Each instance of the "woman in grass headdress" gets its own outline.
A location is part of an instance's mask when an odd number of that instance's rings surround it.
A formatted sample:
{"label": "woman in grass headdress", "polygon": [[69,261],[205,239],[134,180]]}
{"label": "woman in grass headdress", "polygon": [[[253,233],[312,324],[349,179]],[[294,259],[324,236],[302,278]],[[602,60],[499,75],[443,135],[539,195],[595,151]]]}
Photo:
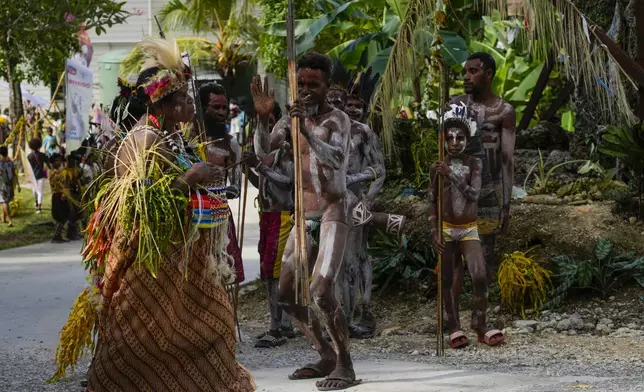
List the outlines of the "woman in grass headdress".
{"label": "woman in grass headdress", "polygon": [[[96,324],[99,338],[88,377],[88,391],[104,392],[127,391],[254,391],[252,377],[236,360],[235,320],[224,285],[234,280],[229,257],[225,252],[228,215],[223,171],[186,151],[183,138],[176,125],[193,119],[195,109],[187,90],[191,71],[183,64],[175,42],[156,39],[148,39],[139,45],[144,61],[135,92],[149,110],[128,133],[115,154],[115,176],[102,187],[96,201],[96,207],[87,229],[88,242],[83,254],[87,268],[91,271],[93,284],[76,301],[68,322],[63,329],[56,359],[59,370],[52,380],[64,377],[66,367],[73,366],[85,346],[94,347],[90,332]],[[92,304],[100,294],[99,310],[95,317],[91,315]]]}

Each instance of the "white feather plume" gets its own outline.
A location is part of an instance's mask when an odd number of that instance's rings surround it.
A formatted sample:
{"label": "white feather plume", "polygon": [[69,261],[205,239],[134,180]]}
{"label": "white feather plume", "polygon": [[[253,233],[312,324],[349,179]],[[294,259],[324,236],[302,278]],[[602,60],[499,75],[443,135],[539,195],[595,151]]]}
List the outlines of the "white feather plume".
{"label": "white feather plume", "polygon": [[476,120],[475,120],[465,104],[461,103],[456,104],[450,104],[450,110],[446,111],[443,117],[443,122],[453,122],[457,121],[465,125],[469,130],[471,136],[475,136],[477,131],[478,127]]}

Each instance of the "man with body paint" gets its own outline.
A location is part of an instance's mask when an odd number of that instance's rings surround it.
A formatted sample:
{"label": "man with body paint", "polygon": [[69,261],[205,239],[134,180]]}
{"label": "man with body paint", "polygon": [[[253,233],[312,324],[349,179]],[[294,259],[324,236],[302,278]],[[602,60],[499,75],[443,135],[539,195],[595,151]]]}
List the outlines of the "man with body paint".
{"label": "man with body paint", "polygon": [[[449,345],[453,348],[465,347],[470,341],[460,328],[459,309],[459,297],[451,297],[454,269],[462,263],[460,255],[464,255],[471,275],[474,295],[474,309],[472,313],[471,325],[478,335],[478,341],[491,346],[501,343],[504,339],[502,332],[494,329],[488,330],[486,323],[487,297],[488,295],[485,262],[479,237],[477,221],[478,215],[477,207],[482,181],[482,160],[465,154],[468,141],[477,129],[476,122],[468,116],[467,106],[452,104],[450,111],[445,114],[443,128],[440,132],[445,134],[445,149],[447,153],[445,160],[434,163],[431,168],[429,193],[430,205],[430,219],[432,241],[435,251],[443,254],[441,273],[444,308],[446,313],[446,324],[449,331]],[[437,227],[438,176],[443,177],[444,185],[442,197],[442,227]],[[439,240],[439,229],[443,231],[443,241]]]}
{"label": "man with body paint", "polygon": [[[343,265],[336,286],[336,296],[341,300],[349,327],[350,337],[358,339],[367,339],[373,337],[375,333],[376,322],[371,312],[372,268],[367,252],[368,228],[372,226],[395,235],[399,235],[405,220],[405,216],[370,211],[371,206],[383,187],[385,179],[385,159],[380,140],[365,122],[368,104],[377,82],[379,76],[371,77],[371,69],[354,77],[350,76],[342,64],[336,60],[333,71],[332,85],[327,94],[327,101],[337,109],[345,112],[351,120],[350,155],[347,177],[348,198],[351,209],[353,226],[350,231],[348,243],[350,245],[345,252]],[[354,321],[354,313],[359,292],[361,299],[359,310],[361,319]]]}
{"label": "man with body paint", "polygon": [[[208,143],[206,147],[209,162],[223,168],[236,165],[225,173],[228,184],[226,191],[227,200],[239,198],[241,185],[241,149],[236,139],[227,132],[227,123],[229,116],[229,106],[225,89],[221,85],[214,83],[209,83],[202,86],[199,90],[199,103],[202,107],[206,137]],[[228,217],[228,238],[227,253],[234,260],[234,264],[237,284],[245,280],[242,255],[237,239],[235,225],[232,212]]]}
{"label": "man with body paint", "polygon": [[[313,303],[309,308],[296,304],[295,291],[295,257],[296,245],[292,229],[285,249],[279,286],[279,298],[284,310],[291,315],[294,323],[311,341],[321,358],[317,363],[305,365],[288,377],[297,380],[327,377],[315,384],[319,390],[342,390],[357,384],[349,349],[348,332],[343,312],[334,295],[334,282],[341,267],[349,230],[349,207],[346,202],[347,184],[347,169],[350,152],[350,120],[345,113],[330,106],[326,100],[331,76],[331,61],[327,56],[317,53],[307,53],[297,61],[297,75],[298,99],[287,107],[290,115],[278,121],[270,135],[266,122],[261,122],[255,136],[255,150],[260,159],[278,148],[291,135],[291,118],[299,119],[301,136],[299,148],[302,168],[302,188],[303,210],[306,220],[308,265],[312,272],[310,288]],[[272,107],[274,103],[274,93],[256,76],[251,87],[256,107],[260,104]],[[322,325],[326,328],[334,343],[329,343],[322,337]]]}
{"label": "man with body paint", "polygon": [[[281,144],[280,148],[266,155],[260,160],[252,150],[242,152],[242,159],[250,169],[255,169],[256,174],[251,170],[247,171],[250,181],[259,191],[258,198],[260,214],[260,237],[258,247],[260,262],[260,279],[266,283],[268,303],[270,315],[270,329],[258,336],[255,344],[255,348],[271,348],[284,344],[286,339],[296,337],[289,316],[282,309],[278,302],[278,287],[282,264],[282,259],[288,238],[293,226],[292,216],[294,209],[293,193],[294,173],[291,142],[290,137]],[[259,101],[256,110],[260,121],[267,122],[268,129],[272,129],[281,115],[280,107],[275,103],[273,109],[263,106]]]}
{"label": "man with body paint", "polygon": [[[477,123],[478,131],[472,137],[466,149],[465,154],[479,158],[482,162],[482,183],[478,206],[478,226],[485,259],[488,285],[495,279],[498,260],[494,250],[496,235],[507,233],[510,216],[510,205],[514,176],[514,158],[516,123],[516,115],[513,106],[492,92],[492,84],[496,70],[496,63],[490,54],[478,52],[471,55],[465,64],[464,86],[466,94],[452,98],[451,103],[456,104],[460,103],[466,105]],[[452,297],[457,298],[460,294],[464,273],[464,268],[461,263],[456,269]]]}

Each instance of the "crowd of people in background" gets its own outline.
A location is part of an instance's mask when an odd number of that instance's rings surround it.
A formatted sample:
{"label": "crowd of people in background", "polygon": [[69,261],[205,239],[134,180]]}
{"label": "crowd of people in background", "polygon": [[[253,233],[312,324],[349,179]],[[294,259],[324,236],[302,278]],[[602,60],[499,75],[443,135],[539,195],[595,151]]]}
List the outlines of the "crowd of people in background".
{"label": "crowd of people in background", "polygon": [[[81,207],[83,192],[99,173],[100,169],[91,157],[92,149],[88,148],[94,136],[90,135],[81,149],[68,153],[65,148],[64,124],[62,119],[48,124],[55,126],[44,126],[40,112],[33,107],[26,107],[25,116],[29,132],[25,132],[27,141],[26,161],[21,160],[18,153],[19,149],[15,136],[9,140],[13,125],[18,122],[11,121],[8,109],[0,110],[0,181],[0,206],[2,210],[2,223],[12,227],[14,223],[12,218],[16,212],[12,207],[16,194],[21,192],[19,172],[23,176],[22,181],[29,184],[33,194],[34,214],[43,214],[43,204],[46,192],[46,185],[48,181],[51,192],[51,217],[54,223],[53,244],[82,239],[79,224],[85,220]],[[95,109],[90,117],[94,126],[93,131],[98,132],[103,113],[101,104]],[[22,162],[28,162],[28,167],[23,167]]]}
{"label": "crowd of people in background", "polygon": [[[16,122],[11,120],[8,108],[0,108],[0,207],[2,211],[2,223],[12,227],[13,223],[12,217],[16,211],[11,211],[11,205],[17,193],[21,192],[19,173],[24,172],[24,180],[32,190],[35,213],[40,215],[43,211],[43,200],[45,196],[45,186],[48,181],[51,192],[51,216],[54,222],[53,244],[81,239],[79,225],[85,218],[81,208],[83,192],[102,171],[91,151],[87,146],[100,147],[106,144],[104,125],[110,118],[110,108],[104,109],[103,104],[93,104],[89,114],[91,134],[81,150],[68,153],[65,148],[65,140],[64,123],[62,119],[56,121],[50,126],[43,126],[41,111],[27,103],[25,107],[25,119],[32,129],[35,122],[40,122],[40,137],[28,139],[27,161],[30,167],[23,168],[20,160],[14,150],[16,144],[6,142]],[[227,124],[227,131],[241,142],[245,138],[247,121],[245,113],[238,105],[230,103],[231,116]]]}

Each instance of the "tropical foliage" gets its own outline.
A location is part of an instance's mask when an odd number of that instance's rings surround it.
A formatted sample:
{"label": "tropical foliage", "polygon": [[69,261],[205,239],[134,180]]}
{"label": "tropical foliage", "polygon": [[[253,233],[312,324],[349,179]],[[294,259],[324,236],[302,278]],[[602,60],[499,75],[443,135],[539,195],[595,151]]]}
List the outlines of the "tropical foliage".
{"label": "tropical foliage", "polygon": [[[585,91],[614,119],[624,118],[632,123],[635,119],[627,99],[623,71],[610,73],[607,64],[614,64],[606,47],[596,45],[598,38],[592,24],[569,0],[554,2],[546,0],[537,0],[524,3],[527,26],[524,36],[531,38],[528,64],[535,68],[551,53],[559,54],[557,66],[561,75],[582,85]],[[393,123],[389,119],[395,116],[399,96],[403,94],[406,85],[401,81],[419,74],[424,66],[420,60],[429,52],[426,47],[427,43],[438,44],[443,52],[448,48],[447,42],[437,38],[429,41],[418,38],[424,36],[419,32],[435,30],[437,23],[441,37],[450,24],[461,23],[461,31],[469,31],[463,38],[476,37],[476,31],[480,32],[481,23],[475,22],[465,26],[462,20],[472,20],[460,18],[457,10],[475,16],[474,0],[451,1],[447,7],[442,1],[410,0],[396,38],[374,106],[384,119],[383,141],[386,148],[390,150],[393,145]],[[486,38],[498,39],[501,44],[486,50],[504,48],[503,58],[497,54],[497,61],[501,60],[500,73],[511,74],[516,63],[521,67],[517,73],[522,75],[521,79],[535,79],[539,72],[535,69],[525,69],[525,63],[515,61],[507,53],[510,47],[503,42],[507,35],[500,35],[492,31]],[[483,9],[487,15],[493,15],[494,10],[500,10],[503,18],[506,10],[507,2],[502,0],[485,0]],[[500,93],[508,93],[507,98],[522,98],[520,92],[529,90],[510,85]],[[486,33],[494,24],[494,20],[482,19]],[[496,82],[498,89],[504,87],[502,78]],[[519,21],[524,17],[519,14]]]}
{"label": "tropical foliage", "polygon": [[544,305],[544,309],[558,306],[561,302],[572,289],[588,290],[595,291],[605,298],[616,289],[629,280],[634,279],[640,286],[644,287],[644,257],[637,257],[635,252],[628,252],[617,256],[613,256],[613,245],[610,240],[603,238],[596,242],[594,254],[592,259],[581,261],[566,255],[556,256],[553,260],[556,273],[552,276],[557,285],[553,292],[550,300]]}
{"label": "tropical foliage", "polygon": [[[215,69],[225,77],[234,79],[236,70],[239,66],[247,64],[255,58],[261,30],[258,25],[258,21],[249,11],[253,2],[249,1],[225,0],[208,0],[204,1],[172,0],[163,9],[160,16],[164,29],[170,31],[191,31],[195,33],[209,35],[213,38],[206,38],[202,36],[190,36],[176,38],[181,50],[189,53],[193,65],[206,69]],[[140,54],[134,53],[123,62],[122,73],[127,73],[132,70],[131,66],[136,66]]]}
{"label": "tropical foliage", "polygon": [[42,0],[36,3],[21,1],[0,1],[0,73],[0,77],[10,83],[12,95],[12,118],[19,119],[23,113],[20,83],[24,81],[49,83],[51,74],[59,72],[64,68],[66,58],[79,47],[78,35],[82,24],[88,31],[92,30],[99,34],[105,33],[107,28],[124,22],[130,14],[122,8],[124,4],[108,0],[80,0],[72,1]]}
{"label": "tropical foliage", "polygon": [[423,245],[415,249],[409,242],[408,237],[404,235],[399,239],[382,232],[377,231],[368,250],[369,256],[373,258],[373,275],[374,283],[378,285],[381,293],[392,287],[404,287],[409,288],[422,282],[426,282],[435,277],[434,268],[436,263],[436,259],[431,248]]}

